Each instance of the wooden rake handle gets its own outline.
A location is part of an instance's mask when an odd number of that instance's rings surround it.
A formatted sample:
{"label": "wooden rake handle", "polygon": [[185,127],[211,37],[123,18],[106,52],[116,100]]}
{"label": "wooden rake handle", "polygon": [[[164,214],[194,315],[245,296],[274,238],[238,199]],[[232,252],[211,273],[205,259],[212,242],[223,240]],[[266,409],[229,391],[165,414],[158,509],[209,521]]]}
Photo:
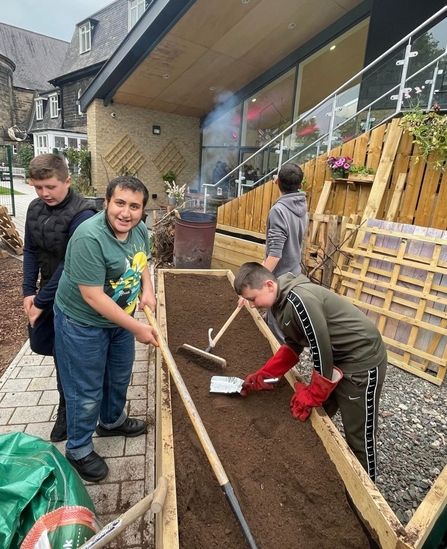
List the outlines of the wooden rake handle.
{"label": "wooden rake handle", "polygon": [[103,547],[109,543],[119,535],[128,526],[150,509],[151,512],[156,513],[160,512],[163,507],[167,493],[168,481],[165,476],[160,477],[155,491],[151,493],[113,521],[107,524],[104,528],[78,549],[98,549]]}
{"label": "wooden rake handle", "polygon": [[243,307],[237,307],[235,310],[228,319],[214,338],[212,340],[212,344],[210,341],[210,346],[213,348],[225,332],[226,330]]}
{"label": "wooden rake handle", "polygon": [[160,350],[167,365],[170,374],[173,379],[184,405],[214,473],[238,521],[251,549],[257,549],[256,544],[249,528],[228,478],[221,462],[205,428],[173,357],[162,335],[158,324],[152,312],[148,306],[144,306],[144,311],[147,318],[152,327],[157,331],[157,339]]}

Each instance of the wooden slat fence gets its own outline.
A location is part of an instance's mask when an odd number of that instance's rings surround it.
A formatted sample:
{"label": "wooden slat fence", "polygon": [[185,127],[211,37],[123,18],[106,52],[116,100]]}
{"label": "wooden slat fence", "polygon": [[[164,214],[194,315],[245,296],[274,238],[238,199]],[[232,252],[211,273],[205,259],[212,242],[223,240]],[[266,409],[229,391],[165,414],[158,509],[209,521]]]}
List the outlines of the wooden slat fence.
{"label": "wooden slat fence", "polygon": [[444,379],[447,363],[447,231],[426,228],[377,220],[370,220],[358,229],[362,237],[356,247],[342,246],[343,257],[350,257],[349,261],[337,271],[333,282],[336,290],[365,312],[377,326],[387,346],[389,362],[440,386]]}
{"label": "wooden slat fence", "polygon": [[[416,162],[418,154],[417,146],[413,145],[411,136],[399,128],[399,118],[388,122],[330,151],[330,156],[347,155],[352,156],[354,163],[364,165],[373,169],[376,173],[375,182],[358,182],[334,181],[327,198],[324,211],[316,211],[326,181],[330,180],[330,172],[326,167],[327,153],[302,165],[307,184],[305,190],[307,194],[309,211],[331,215],[349,216],[353,214],[380,219],[392,219],[397,222],[447,230],[447,174],[435,170],[422,159]],[[268,211],[279,195],[278,187],[271,181],[218,208],[218,223],[236,228],[246,229],[264,234]],[[399,174],[405,174],[401,182],[399,187]],[[394,212],[390,215],[390,207]]]}

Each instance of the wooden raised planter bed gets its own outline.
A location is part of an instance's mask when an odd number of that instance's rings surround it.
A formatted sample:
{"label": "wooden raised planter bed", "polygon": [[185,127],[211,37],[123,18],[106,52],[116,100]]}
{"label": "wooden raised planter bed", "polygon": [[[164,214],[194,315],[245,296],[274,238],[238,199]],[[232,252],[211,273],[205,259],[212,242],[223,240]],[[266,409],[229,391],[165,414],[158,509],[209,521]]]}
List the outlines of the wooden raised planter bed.
{"label": "wooden raised planter bed", "polygon": [[[209,380],[214,373],[198,366],[197,362],[177,353],[178,346],[185,342],[204,350],[208,344],[206,331],[212,326],[215,335],[234,309],[236,301],[232,288],[233,274],[228,270],[161,270],[158,274],[158,322],[204,424],[226,471],[259,548],[264,549],[275,547],[298,548],[365,549],[369,543],[345,497],[344,484],[369,530],[383,549],[434,549],[440,547],[440,541],[447,528],[446,520],[447,467],[442,473],[407,526],[403,527],[377,489],[367,476],[330,420],[321,409],[312,411],[310,422],[296,422],[290,417],[289,404],[292,390],[284,380],[272,393],[261,393],[246,397],[209,394]],[[169,478],[169,489],[164,509],[156,518],[156,549],[187,549],[206,547],[225,547],[239,549],[248,546],[213,473],[175,387],[170,387],[170,377],[159,355],[157,361],[157,434],[156,477],[163,475]],[[236,318],[216,347],[215,353],[228,359],[228,374],[241,376],[261,366],[278,345],[256,310],[244,309]]]}

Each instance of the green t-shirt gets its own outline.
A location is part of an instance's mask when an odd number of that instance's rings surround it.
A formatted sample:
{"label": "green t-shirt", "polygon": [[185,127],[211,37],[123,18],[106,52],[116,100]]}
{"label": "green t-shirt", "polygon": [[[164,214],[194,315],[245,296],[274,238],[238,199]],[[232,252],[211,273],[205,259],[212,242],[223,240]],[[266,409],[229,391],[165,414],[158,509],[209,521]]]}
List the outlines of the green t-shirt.
{"label": "green t-shirt", "polygon": [[149,241],[146,225],[141,222],[130,231],[125,241],[118,240],[106,223],[104,210],[81,224],[71,237],[66,253],[64,270],[59,283],[55,299],[57,306],[68,316],[84,324],[99,327],[115,328],[116,324],[105,318],[85,302],[81,295],[78,285],[95,286],[103,286],[104,292],[129,314],[133,314],[141,287],[141,275],[147,264],[147,256],[149,252]]}

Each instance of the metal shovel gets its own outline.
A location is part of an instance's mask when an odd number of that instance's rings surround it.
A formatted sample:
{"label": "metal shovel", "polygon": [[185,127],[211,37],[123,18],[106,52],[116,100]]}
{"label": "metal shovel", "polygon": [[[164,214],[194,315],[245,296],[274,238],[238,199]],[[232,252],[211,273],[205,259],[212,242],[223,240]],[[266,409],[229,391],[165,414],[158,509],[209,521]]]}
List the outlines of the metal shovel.
{"label": "metal shovel", "polygon": [[[222,376],[212,376],[210,386],[210,393],[221,393],[225,394],[236,393],[240,393],[243,387],[244,380],[240,378],[236,377]],[[264,379],[264,383],[275,383],[279,381],[279,378]]]}

